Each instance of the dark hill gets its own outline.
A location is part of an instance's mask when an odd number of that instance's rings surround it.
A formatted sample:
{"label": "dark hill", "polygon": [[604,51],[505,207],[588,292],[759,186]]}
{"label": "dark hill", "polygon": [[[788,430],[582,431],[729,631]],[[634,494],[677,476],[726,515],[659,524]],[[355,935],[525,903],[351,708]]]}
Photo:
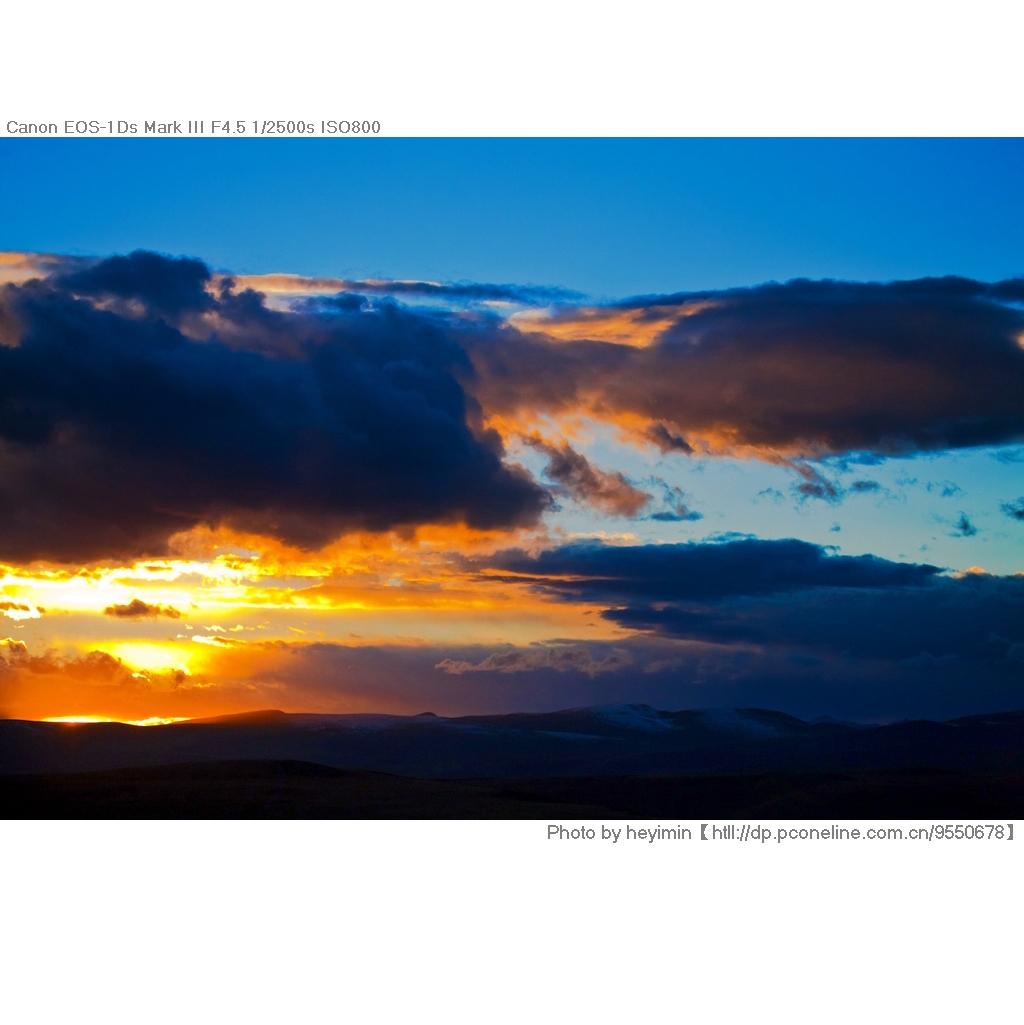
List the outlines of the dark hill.
{"label": "dark hill", "polygon": [[922,769],[975,773],[1024,771],[1024,711],[972,716],[945,722],[919,720],[874,727],[838,722],[807,722],[783,713],[760,709],[660,711],[644,705],[622,705],[491,716],[297,715],[268,711],[160,726],[138,727],[117,723],[69,724],[0,720],[0,774],[76,772],[223,760],[300,761],[338,768],[425,778],[482,778],[744,774],[774,772],[862,772]]}
{"label": "dark hill", "polygon": [[922,819],[934,821],[1004,822],[1021,818],[1024,811],[1024,773],[979,775],[928,770],[862,773],[772,773],[739,775],[575,777],[467,780],[409,778],[381,773],[345,770],[295,761],[221,761],[94,772],[0,777],[0,818],[69,818],[250,819],[254,818],[407,819],[532,819],[552,822],[575,819],[659,819],[663,821],[742,819]]}

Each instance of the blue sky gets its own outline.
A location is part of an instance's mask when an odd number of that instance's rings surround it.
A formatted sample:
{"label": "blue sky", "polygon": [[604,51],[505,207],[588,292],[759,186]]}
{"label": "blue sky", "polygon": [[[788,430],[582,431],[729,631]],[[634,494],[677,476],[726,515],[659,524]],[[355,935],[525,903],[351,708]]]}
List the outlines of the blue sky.
{"label": "blue sky", "polygon": [[1024,273],[1024,140],[555,140],[540,139],[83,140],[0,139],[0,171],[9,197],[0,240],[3,248],[92,255],[126,252],[141,246],[176,255],[195,255],[232,272],[292,271],[298,273],[559,285],[600,297],[735,286],[802,276],[882,280],[954,273],[988,281]]}

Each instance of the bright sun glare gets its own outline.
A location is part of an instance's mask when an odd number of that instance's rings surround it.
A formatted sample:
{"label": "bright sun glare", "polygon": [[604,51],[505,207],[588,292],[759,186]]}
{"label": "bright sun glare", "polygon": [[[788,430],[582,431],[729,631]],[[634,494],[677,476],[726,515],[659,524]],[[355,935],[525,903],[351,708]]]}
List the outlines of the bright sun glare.
{"label": "bright sun glare", "polygon": [[162,725],[179,722],[187,721],[186,717],[153,717],[137,720],[124,720],[95,716],[57,716],[55,717],[46,717],[42,721],[52,723],[77,724],[108,723],[115,722],[137,726],[145,726]]}

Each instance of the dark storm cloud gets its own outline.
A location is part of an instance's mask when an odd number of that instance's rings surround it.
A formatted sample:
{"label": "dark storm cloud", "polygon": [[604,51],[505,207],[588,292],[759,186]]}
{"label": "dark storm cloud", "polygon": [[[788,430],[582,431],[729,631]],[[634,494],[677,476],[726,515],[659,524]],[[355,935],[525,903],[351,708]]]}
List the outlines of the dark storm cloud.
{"label": "dark storm cloud", "polygon": [[135,254],[102,262],[75,273],[3,287],[0,304],[18,327],[17,343],[0,346],[0,559],[74,561],[161,553],[170,534],[202,523],[235,525],[313,548],[349,528],[377,529],[462,520],[474,527],[503,527],[534,522],[551,500],[523,469],[505,464],[499,436],[475,429],[481,412],[456,379],[471,372],[466,356],[435,322],[387,303],[373,311],[354,309],[316,316],[270,311],[256,292],[206,291],[209,272],[200,262]]}
{"label": "dark storm cloud", "polygon": [[129,255],[109,258],[84,269],[55,277],[55,287],[70,294],[98,299],[136,300],[155,313],[161,315],[175,315],[187,310],[204,310],[213,307],[212,297],[207,294],[206,289],[212,274],[202,261],[186,258],[170,259],[154,253],[139,251]]}
{"label": "dark storm cloud", "polygon": [[506,551],[476,565],[492,572],[506,572],[535,582],[543,590],[580,600],[618,602],[639,598],[651,601],[704,600],[792,591],[805,588],[899,588],[926,583],[941,571],[935,566],[895,563],[869,555],[855,557],[834,555],[817,545],[794,539],[774,541],[746,538],[722,542],[632,546],[611,546],[592,542],[568,545],[533,555],[517,550]]}
{"label": "dark storm cloud", "polygon": [[606,604],[603,617],[625,627],[659,636],[729,646],[754,646],[762,652],[806,653],[827,658],[866,658],[911,668],[926,668],[956,662],[1017,671],[1024,640],[1024,575],[996,577],[978,573],[946,578],[935,566],[895,563],[872,556],[842,557],[804,541],[743,539],[717,543],[615,547],[596,544],[572,545],[532,555],[510,550],[487,562],[487,573],[532,582],[537,588],[567,600]]}
{"label": "dark storm cloud", "polygon": [[[958,277],[878,284],[800,280],[751,288],[638,299],[598,310],[607,319],[618,313],[642,336],[645,323],[656,324],[652,344],[629,345],[601,338],[601,320],[590,311],[561,310],[550,321],[532,320],[529,333],[507,329],[490,338],[469,343],[481,379],[474,387],[486,409],[506,414],[587,410],[597,418],[621,418],[632,430],[666,452],[706,446],[710,451],[749,450],[780,460],[858,452],[889,455],[1019,441],[1024,435],[1024,278],[990,285]],[[829,498],[826,482],[807,480],[816,497]]]}
{"label": "dark storm cloud", "polygon": [[1008,669],[1020,669],[1017,660],[1024,638],[1024,578],[971,576],[959,579],[940,578],[924,588],[852,590],[818,589],[800,591],[786,596],[746,597],[702,605],[693,603],[637,604],[605,611],[604,616],[620,625],[661,635],[728,645],[739,644],[824,655],[875,659],[920,668],[938,667],[945,663],[1001,665]]}

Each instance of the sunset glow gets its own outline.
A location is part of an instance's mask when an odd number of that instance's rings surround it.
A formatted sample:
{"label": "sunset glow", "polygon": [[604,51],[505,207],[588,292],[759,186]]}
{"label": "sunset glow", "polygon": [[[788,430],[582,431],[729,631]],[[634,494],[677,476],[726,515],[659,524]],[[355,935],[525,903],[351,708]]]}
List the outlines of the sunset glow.
{"label": "sunset glow", "polygon": [[[881,263],[858,277],[813,260],[781,281],[740,269],[710,285],[692,270],[672,280],[552,278],[538,269],[489,279],[460,271],[386,274],[357,258],[239,257],[237,270],[211,258],[163,256],[145,236],[121,256],[62,255],[43,233],[38,245],[0,254],[0,533],[0,714],[8,718],[156,723],[271,707],[288,711],[492,712],[635,701],[676,708],[738,705],[867,718],[1020,706],[1024,614],[1022,281],[1011,259],[984,274],[943,277],[920,261],[901,276]],[[665,147],[666,182],[678,170]]]}

